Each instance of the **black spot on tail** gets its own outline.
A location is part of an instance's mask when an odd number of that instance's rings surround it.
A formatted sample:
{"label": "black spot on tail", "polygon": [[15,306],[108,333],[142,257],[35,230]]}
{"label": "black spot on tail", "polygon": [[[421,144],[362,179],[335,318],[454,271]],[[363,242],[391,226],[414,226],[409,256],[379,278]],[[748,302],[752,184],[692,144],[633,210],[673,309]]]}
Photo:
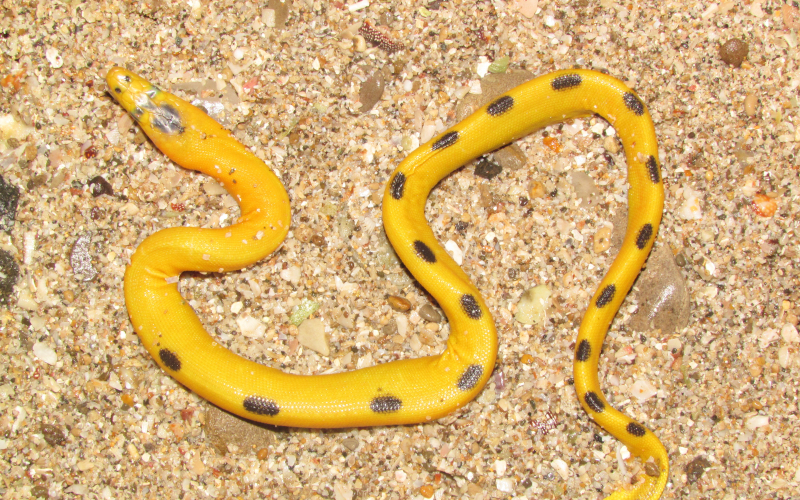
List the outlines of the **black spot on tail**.
{"label": "black spot on tail", "polygon": [[584,339],[578,345],[575,355],[575,360],[580,362],[584,362],[588,360],[591,354],[591,345],[588,340]]}
{"label": "black spot on tail", "polygon": [[627,108],[635,114],[635,115],[640,116],[644,114],[645,107],[641,100],[637,96],[631,92],[626,92],[623,97],[623,100]]}
{"label": "black spot on tail", "polygon": [[438,140],[434,142],[432,146],[432,150],[436,150],[443,149],[450,146],[456,142],[459,138],[459,134],[456,130],[445,134]]}
{"label": "black spot on tail", "polygon": [[469,294],[465,294],[461,297],[460,301],[462,308],[467,315],[472,319],[480,319],[482,315],[482,311],[477,301],[473,295]]}
{"label": "black spot on tail", "polygon": [[626,427],[627,432],[632,435],[638,437],[643,437],[646,433],[646,429],[641,425],[635,422],[630,422]]}
{"label": "black spot on tail", "polygon": [[554,90],[558,91],[575,87],[579,86],[582,82],[582,77],[577,74],[568,74],[557,77],[551,81],[551,86]]}
{"label": "black spot on tail", "polygon": [[468,366],[459,379],[457,385],[460,390],[464,391],[468,391],[474,388],[480,380],[483,373],[483,367],[476,364]]}
{"label": "black spot on tail", "polygon": [[492,116],[498,116],[506,112],[512,108],[514,104],[514,99],[510,96],[502,96],[494,101],[488,105],[487,109],[487,113]]}
{"label": "black spot on tail", "polygon": [[427,246],[423,241],[416,240],[414,243],[414,248],[416,253],[420,258],[426,262],[431,263],[435,263],[436,259],[435,255],[429,246]]}
{"label": "black spot on tail", "polygon": [[257,415],[274,416],[280,412],[280,408],[275,401],[259,396],[249,396],[244,400],[243,405],[244,409],[247,411]]}
{"label": "black spot on tail", "polygon": [[400,410],[402,406],[402,402],[399,398],[392,396],[380,396],[372,399],[370,403],[370,409],[376,413],[392,413]]}
{"label": "black spot on tail", "polygon": [[597,413],[602,413],[604,410],[604,404],[600,398],[596,393],[592,392],[587,392],[584,397],[584,400],[591,410]]}
{"label": "black spot on tail", "polygon": [[159,350],[159,357],[164,365],[171,370],[176,372],[181,369],[182,364],[177,354],[167,349],[163,348]]}
{"label": "black spot on tail", "polygon": [[640,249],[644,249],[650,240],[653,234],[653,226],[649,223],[647,223],[642,226],[637,236],[636,242],[636,246]]}
{"label": "black spot on tail", "polygon": [[403,196],[404,191],[404,187],[406,180],[406,176],[401,172],[397,172],[391,182],[390,191],[391,196],[396,200],[400,200]]}
{"label": "black spot on tail", "polygon": [[651,155],[646,162],[646,166],[648,170],[650,177],[651,181],[655,184],[659,183],[661,178],[659,169],[658,164],[654,156]]}
{"label": "black spot on tail", "polygon": [[602,291],[596,302],[596,307],[601,308],[605,306],[613,300],[615,294],[616,288],[614,284],[612,284],[605,287]]}

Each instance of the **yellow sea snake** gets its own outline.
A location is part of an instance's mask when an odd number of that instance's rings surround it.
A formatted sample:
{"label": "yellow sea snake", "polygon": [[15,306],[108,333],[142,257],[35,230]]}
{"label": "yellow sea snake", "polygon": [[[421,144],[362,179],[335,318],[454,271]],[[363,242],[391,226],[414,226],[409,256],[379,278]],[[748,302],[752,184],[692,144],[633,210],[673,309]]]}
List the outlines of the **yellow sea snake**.
{"label": "yellow sea snake", "polygon": [[177,280],[182,271],[225,272],[241,269],[267,256],[281,244],[291,225],[288,193],[271,169],[244,147],[230,133],[201,110],[118,66],[106,75],[111,95],[129,112],[155,145],[178,165],[210,175],[222,183],[239,204],[242,215],[236,224],[218,229],[180,227],[162,230],[145,239],[134,253],[124,279],[125,298],[134,330],[157,363],[179,382],[217,406],[248,419],[283,426],[327,428],[406,424],[435,420],[466,404],[479,393],[494,369],[498,344],[494,322],[477,288],[438,243],[424,216],[424,206],[429,192],[440,179],[471,160],[549,124],[594,112],[614,125],[625,149],[628,165],[628,226],[623,246],[594,295],[580,327],[574,355],[574,383],[581,404],[591,417],[647,464],[635,488],[622,488],[609,499],[659,499],[668,479],[668,455],[655,434],[610,406],[600,390],[597,361],[610,323],[649,255],[660,222],[664,197],[654,126],[648,111],[636,94],[615,78],[590,70],[564,70],[545,75],[512,89],[411,153],[390,177],[384,194],[383,216],[386,232],[400,259],[437,301],[449,318],[450,334],[445,351],[437,356],[397,361],[349,372],[315,376],[292,375],[241,358],[214,341],[178,290]]}

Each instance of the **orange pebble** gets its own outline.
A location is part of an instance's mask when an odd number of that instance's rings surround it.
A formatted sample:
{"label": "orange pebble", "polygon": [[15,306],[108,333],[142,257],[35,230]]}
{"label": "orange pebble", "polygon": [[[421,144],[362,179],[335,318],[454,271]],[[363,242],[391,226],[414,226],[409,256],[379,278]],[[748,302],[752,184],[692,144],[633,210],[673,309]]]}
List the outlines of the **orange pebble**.
{"label": "orange pebble", "polygon": [[559,141],[555,138],[551,137],[547,137],[543,139],[543,143],[553,151],[557,153],[561,152],[563,148]]}
{"label": "orange pebble", "polygon": [[755,195],[752,202],[752,206],[757,215],[764,217],[772,217],[777,210],[777,201],[763,193],[760,193]]}
{"label": "orange pebble", "polygon": [[420,489],[419,491],[422,496],[426,498],[431,498],[434,494],[435,491],[432,485],[423,485]]}
{"label": "orange pebble", "polygon": [[531,355],[527,354],[526,354],[521,357],[521,362],[524,364],[528,365],[532,364],[533,360],[533,358]]}
{"label": "orange pebble", "polygon": [[132,396],[131,395],[126,393],[121,396],[121,398],[122,402],[125,406],[130,407],[134,406],[134,400]]}

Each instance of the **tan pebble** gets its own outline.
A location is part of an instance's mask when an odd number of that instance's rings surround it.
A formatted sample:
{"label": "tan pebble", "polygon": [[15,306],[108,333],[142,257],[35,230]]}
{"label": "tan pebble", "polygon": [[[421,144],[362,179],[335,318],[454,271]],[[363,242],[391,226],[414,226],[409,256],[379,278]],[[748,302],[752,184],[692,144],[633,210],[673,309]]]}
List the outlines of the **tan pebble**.
{"label": "tan pebble", "polygon": [[425,328],[429,331],[434,332],[438,332],[439,330],[439,325],[436,323],[427,323],[425,326]]}
{"label": "tan pebble", "polygon": [[656,477],[660,475],[660,469],[658,465],[652,462],[647,462],[644,468],[647,475],[651,477]]}
{"label": "tan pebble", "polygon": [[772,217],[777,210],[777,201],[766,194],[760,193],[753,196],[752,206],[757,215],[764,217]]}
{"label": "tan pebble", "polygon": [[71,290],[65,290],[62,295],[65,302],[69,304],[70,303],[72,303],[75,299],[75,295],[73,291]]}
{"label": "tan pebble", "polygon": [[608,226],[604,226],[598,230],[595,234],[593,247],[596,254],[598,254],[607,251],[610,247],[611,243],[610,240],[612,228]]}
{"label": "tan pebble", "polygon": [[755,115],[758,102],[756,95],[752,93],[748,93],[744,100],[744,110],[747,115],[751,117]]}
{"label": "tan pebble", "polygon": [[169,425],[170,432],[171,431],[172,432],[176,439],[176,440],[180,440],[183,439],[185,433],[184,432],[184,427],[179,423],[173,423]]}
{"label": "tan pebble", "polygon": [[366,42],[363,36],[359,35],[354,36],[355,43],[354,47],[356,52],[364,52],[366,49]]}
{"label": "tan pebble", "polygon": [[267,459],[269,455],[269,450],[266,448],[262,448],[257,451],[257,459],[262,461]]}
{"label": "tan pebble", "polygon": [[607,136],[604,138],[603,145],[604,147],[609,153],[616,154],[620,152],[620,146],[619,142],[617,138],[612,136]]}
{"label": "tan pebble", "polygon": [[306,226],[299,226],[294,232],[294,236],[299,240],[304,243],[308,243],[314,235],[312,230]]}
{"label": "tan pebble", "polygon": [[190,461],[189,465],[192,472],[198,475],[205,473],[207,467],[203,463],[200,457],[196,455]]}
{"label": "tan pebble", "polygon": [[387,301],[391,308],[397,311],[406,312],[410,310],[411,304],[409,300],[399,296],[389,295],[387,297]]}
{"label": "tan pebble", "polygon": [[544,184],[538,181],[533,181],[529,190],[529,194],[531,199],[545,197],[546,191]]}

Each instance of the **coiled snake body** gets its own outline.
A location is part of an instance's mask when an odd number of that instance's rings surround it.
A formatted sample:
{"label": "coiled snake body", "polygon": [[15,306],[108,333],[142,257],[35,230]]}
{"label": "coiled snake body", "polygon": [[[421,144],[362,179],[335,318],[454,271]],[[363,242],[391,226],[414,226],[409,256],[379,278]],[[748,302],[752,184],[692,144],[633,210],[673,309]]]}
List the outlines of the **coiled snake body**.
{"label": "coiled snake body", "polygon": [[426,422],[446,415],[475,398],[493,372],[498,346],[494,322],[477,288],[438,243],[423,214],[428,193],[440,179],[474,158],[554,122],[596,112],[615,127],[626,151],[628,166],[628,229],[621,249],[593,297],[581,325],[576,344],[574,370],[575,390],[588,415],[647,463],[643,479],[633,490],[620,489],[610,499],[655,499],[660,497],[668,476],[668,453],[652,432],[611,407],[600,391],[597,362],[608,327],[648,256],[660,223],[664,195],[653,124],[644,103],[623,83],[604,74],[585,70],[566,70],[544,75],[509,91],[410,154],[390,177],[383,200],[383,219],[387,235],[403,263],[438,302],[451,322],[446,350],[438,356],[396,361],[350,372],[313,376],[293,375],[246,360],[221,346],[207,333],[194,311],[178,292],[177,278],[183,271],[226,272],[241,269],[266,257],[280,245],[290,228],[289,196],[274,172],[204,112],[125,69],[113,68],[106,77],[112,95],[133,117],[158,148],[180,166],[208,174],[222,183],[240,205],[241,217],[235,225],[216,229],[178,227],[162,230],[146,238],[135,251],[125,275],[125,298],[133,326],[145,347],[161,367],[182,384],[219,407],[246,418],[277,425],[322,428],[386,425]]}

